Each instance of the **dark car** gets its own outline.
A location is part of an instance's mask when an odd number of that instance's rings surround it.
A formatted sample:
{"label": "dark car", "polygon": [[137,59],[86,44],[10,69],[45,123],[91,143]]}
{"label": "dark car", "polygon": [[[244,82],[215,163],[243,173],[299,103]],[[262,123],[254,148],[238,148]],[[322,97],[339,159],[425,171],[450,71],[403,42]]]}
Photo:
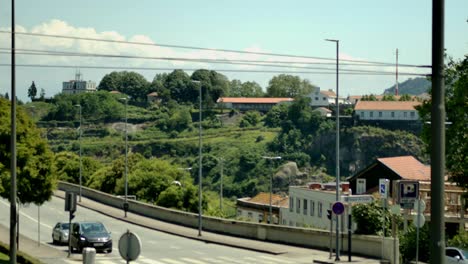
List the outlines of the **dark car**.
{"label": "dark car", "polygon": [[99,251],[110,253],[112,252],[112,241],[111,234],[105,227],[101,222],[76,222],[72,224],[72,230],[70,240],[72,250],[76,250],[78,252],[82,252],[83,248],[88,247],[92,247]]}

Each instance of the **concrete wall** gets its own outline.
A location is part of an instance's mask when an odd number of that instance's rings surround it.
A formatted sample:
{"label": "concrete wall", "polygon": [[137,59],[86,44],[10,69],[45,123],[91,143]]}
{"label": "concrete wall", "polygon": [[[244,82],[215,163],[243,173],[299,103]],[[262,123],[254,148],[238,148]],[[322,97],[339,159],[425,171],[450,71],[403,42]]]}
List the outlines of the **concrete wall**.
{"label": "concrete wall", "polygon": [[[329,232],[325,230],[282,226],[248,222],[204,216],[203,217],[203,229],[207,231],[247,238],[299,246],[328,250],[330,236]],[[190,213],[156,206],[132,200],[128,200],[130,212],[176,224],[196,228],[198,228],[198,214]],[[382,237],[374,236],[352,235],[352,253],[372,257],[380,258],[382,253]],[[84,187],[82,187],[82,195],[88,198],[107,205],[119,208],[123,208],[123,199],[115,196]],[[65,191],[79,192],[79,186],[63,182],[59,182],[58,189]],[[385,241],[384,256],[388,260],[393,254],[393,242],[392,238]],[[346,252],[348,239],[346,234],[344,234],[342,249]],[[397,260],[399,257],[399,252],[397,252]]]}

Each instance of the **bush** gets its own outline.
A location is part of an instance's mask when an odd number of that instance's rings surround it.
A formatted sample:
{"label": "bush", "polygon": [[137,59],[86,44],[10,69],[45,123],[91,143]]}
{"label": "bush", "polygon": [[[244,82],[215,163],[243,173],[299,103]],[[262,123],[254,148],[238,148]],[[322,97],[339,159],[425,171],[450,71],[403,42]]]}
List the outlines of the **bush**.
{"label": "bush", "polygon": [[[414,260],[416,256],[416,250],[417,240],[416,242],[417,234],[417,229],[413,226],[409,226],[408,232],[401,234],[399,238],[400,240],[400,248],[401,258],[403,259],[403,263],[410,263],[410,261]],[[431,242],[429,236],[430,236],[429,231],[429,225],[425,224],[422,228],[419,229],[419,240],[418,245],[419,249],[418,254],[418,260],[424,262],[429,262],[430,256],[430,251],[429,247]]]}
{"label": "bush", "polygon": [[468,232],[464,230],[460,230],[458,234],[453,237],[453,238],[449,240],[447,245],[453,247],[461,248],[464,249],[468,249]]}

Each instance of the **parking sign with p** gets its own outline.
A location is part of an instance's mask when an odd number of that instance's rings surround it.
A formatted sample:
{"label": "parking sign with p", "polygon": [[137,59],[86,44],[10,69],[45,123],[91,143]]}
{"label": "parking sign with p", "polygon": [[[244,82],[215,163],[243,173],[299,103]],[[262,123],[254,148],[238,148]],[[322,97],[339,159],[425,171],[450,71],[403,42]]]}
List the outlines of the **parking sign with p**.
{"label": "parking sign with p", "polygon": [[409,203],[413,202],[419,198],[419,182],[417,181],[400,181],[399,184],[399,199],[400,203]]}

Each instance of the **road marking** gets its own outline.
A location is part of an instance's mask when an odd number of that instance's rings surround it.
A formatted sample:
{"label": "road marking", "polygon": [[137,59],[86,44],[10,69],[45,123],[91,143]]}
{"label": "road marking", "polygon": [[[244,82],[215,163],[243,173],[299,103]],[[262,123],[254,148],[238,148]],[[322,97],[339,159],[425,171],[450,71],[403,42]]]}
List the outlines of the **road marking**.
{"label": "road marking", "polygon": [[235,260],[237,259],[222,256],[220,257],[219,258],[224,260],[228,262],[226,263],[235,263],[244,264],[247,262],[240,260]]}
{"label": "road marking", "polygon": [[183,260],[191,263],[200,264],[206,264],[206,262],[200,261],[195,259],[187,258],[180,258]]}
{"label": "road marking", "polygon": [[276,262],[288,264],[289,263],[291,263],[292,264],[296,262],[292,262],[282,258],[276,258],[268,256],[260,256],[259,258],[265,259]]}
{"label": "road marking", "polygon": [[225,263],[225,261],[214,259],[216,258],[203,258],[203,260],[211,263]]}
{"label": "road marking", "polygon": [[184,262],[180,262],[176,260],[165,258],[161,259],[161,261],[162,261],[174,264],[185,264]]}
{"label": "road marking", "polygon": [[[19,209],[20,214],[36,223],[39,222],[36,219],[28,215],[20,210]],[[6,206],[10,206],[10,203],[6,203],[6,202],[0,200],[1,204],[2,203]],[[41,223],[41,225],[49,228],[52,229],[52,226],[46,225],[48,224]]]}

